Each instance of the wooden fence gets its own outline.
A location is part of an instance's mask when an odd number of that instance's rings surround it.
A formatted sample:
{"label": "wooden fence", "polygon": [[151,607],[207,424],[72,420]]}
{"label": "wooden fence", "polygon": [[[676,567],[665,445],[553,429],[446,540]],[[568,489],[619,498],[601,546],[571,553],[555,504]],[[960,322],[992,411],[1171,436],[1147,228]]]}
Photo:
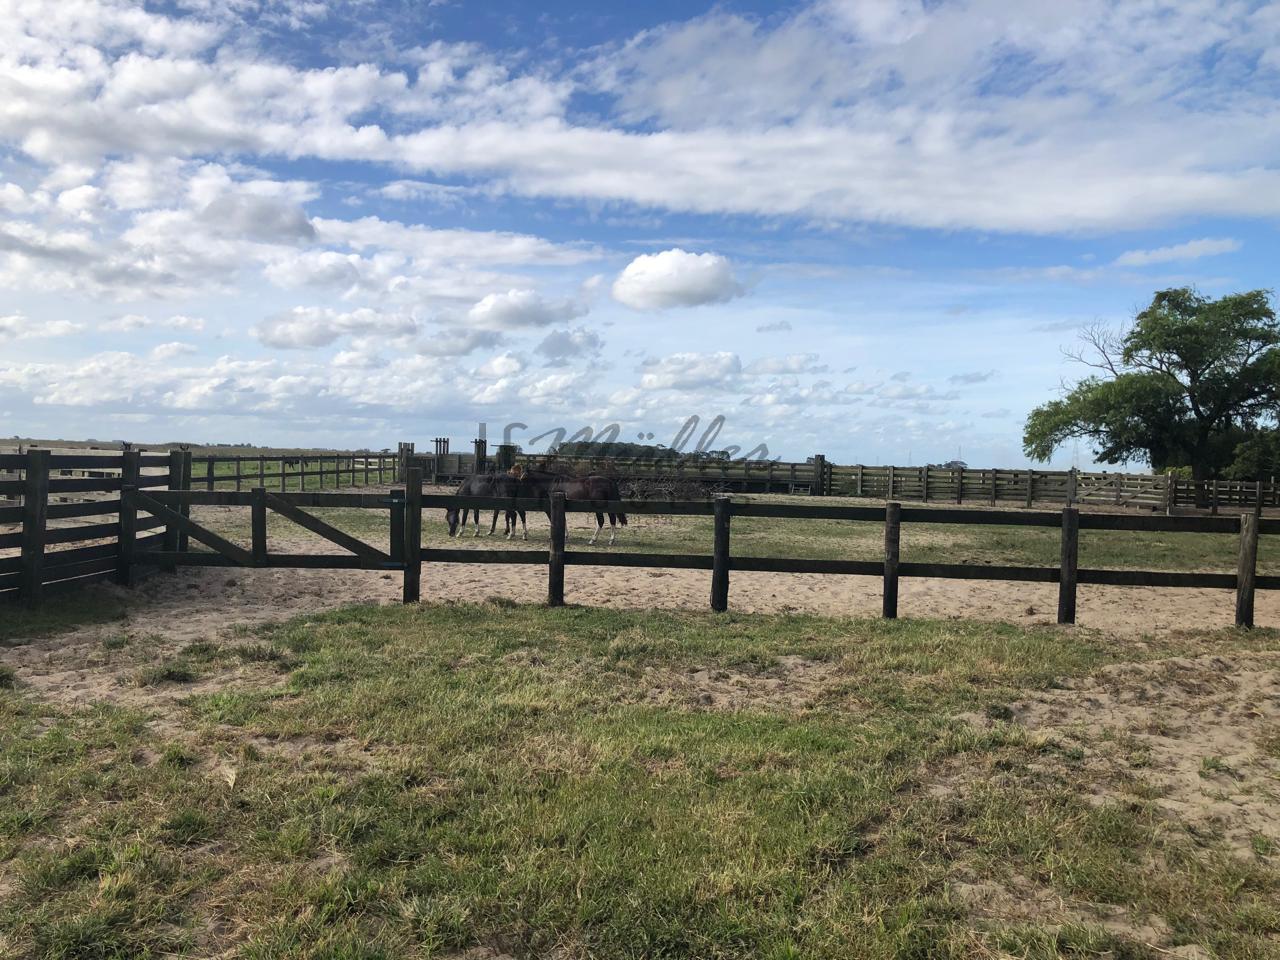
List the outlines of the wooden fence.
{"label": "wooden fence", "polygon": [[[1180,510],[1239,511],[1280,507],[1280,486],[1274,481],[1209,480],[1198,483],[1174,476],[1106,472],[957,468],[926,466],[833,465],[820,453],[805,462],[710,460],[698,457],[673,457],[665,459],[631,459],[512,453],[508,460],[531,469],[609,475],[620,479],[678,484],[692,481],[719,492],[783,493],[961,504],[1016,505],[1029,509],[1038,504],[1131,507],[1172,514]],[[401,443],[396,479],[403,483],[409,467],[418,467],[430,483],[455,483],[473,474],[504,467],[502,455],[490,456],[482,440],[475,441],[473,453],[449,453],[447,441],[437,440],[434,454],[416,453],[412,443]]]}
{"label": "wooden fence", "polygon": [[222,456],[197,456],[193,458],[193,482],[208,490],[229,489],[240,491],[248,485],[273,487],[282,492],[293,490],[304,492],[309,488],[317,489],[349,487],[364,486],[379,486],[396,481],[397,458],[390,454],[359,453],[311,455],[269,454]]}
{"label": "wooden fence", "polygon": [[[350,568],[402,571],[404,602],[419,599],[425,564],[440,563],[528,564],[547,566],[549,604],[563,605],[566,566],[620,566],[710,570],[710,607],[718,612],[728,609],[731,574],[736,571],[874,576],[883,580],[883,616],[898,616],[898,584],[905,577],[1058,583],[1058,623],[1075,623],[1078,585],[1218,588],[1236,591],[1236,624],[1253,626],[1255,591],[1280,589],[1280,576],[1257,576],[1258,535],[1280,533],[1280,520],[1262,520],[1250,512],[1237,517],[1172,517],[1126,514],[1081,514],[1074,505],[1059,512],[904,507],[896,500],[879,507],[737,501],[724,495],[711,501],[567,501],[558,492],[548,500],[463,497],[424,493],[422,472],[411,467],[407,488],[386,494],[269,493],[262,486],[250,492],[174,490],[148,492],[127,486],[123,492],[122,538],[134,544],[126,529],[137,512],[148,512],[168,530],[163,549],[133,547],[123,552],[124,580],[129,580],[129,564],[170,569],[179,565],[204,566]],[[900,558],[901,527],[908,523],[1054,527],[1061,531],[1060,563],[1050,567],[909,562]],[[1083,568],[1077,563],[1080,530],[1107,530],[1233,534],[1240,539],[1236,573],[1147,571]],[[884,527],[884,556],[876,561],[733,556],[731,549],[731,521],[736,516],[874,522]],[[713,516],[712,552],[699,555],[566,550],[566,512],[599,512]],[[421,538],[423,509],[449,507],[463,508],[549,510],[551,535],[549,550],[424,548]],[[388,509],[390,551],[360,541],[301,511],[304,506]],[[268,548],[266,514],[273,508],[346,549],[346,554],[312,555],[272,554]],[[230,543],[189,519],[190,507],[199,505],[245,506],[251,509],[252,544],[249,549]],[[211,551],[190,551],[180,534],[208,545]]]}
{"label": "wooden fence", "polygon": [[[126,531],[121,524],[123,490],[188,487],[190,454],[179,451],[163,454],[56,454],[40,448],[23,454],[0,454],[0,538],[0,600],[21,598],[31,602],[121,574],[121,554],[131,548],[144,550],[170,543],[176,551],[180,546],[176,530],[152,517]],[[164,526],[165,533],[150,533]]]}

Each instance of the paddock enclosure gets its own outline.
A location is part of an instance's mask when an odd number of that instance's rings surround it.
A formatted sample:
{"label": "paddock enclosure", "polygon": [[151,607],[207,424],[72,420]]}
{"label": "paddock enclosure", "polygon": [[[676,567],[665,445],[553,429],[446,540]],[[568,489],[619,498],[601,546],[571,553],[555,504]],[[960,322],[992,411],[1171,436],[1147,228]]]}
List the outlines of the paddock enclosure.
{"label": "paddock enclosure", "polygon": [[[562,494],[543,499],[477,498],[424,492],[422,471],[410,466],[404,489],[374,492],[278,491],[259,484],[250,490],[211,489],[191,476],[193,460],[187,451],[158,455],[124,452],[116,476],[65,478],[52,474],[82,466],[86,459],[34,450],[23,456],[26,476],[0,489],[23,494],[23,505],[0,508],[0,521],[22,525],[20,530],[0,535],[0,547],[19,548],[18,555],[0,558],[0,596],[34,603],[48,594],[109,578],[128,585],[138,576],[181,566],[382,570],[402,574],[404,602],[419,600],[422,579],[436,563],[537,565],[547,567],[547,600],[552,606],[563,604],[566,566],[709,570],[709,605],[716,612],[728,609],[730,576],[737,571],[878,577],[882,582],[882,615],[898,616],[898,584],[904,578],[1058,583],[1057,622],[1074,623],[1079,584],[1234,590],[1236,625],[1253,626],[1255,591],[1280,589],[1280,576],[1257,575],[1259,535],[1280,533],[1280,519],[1263,518],[1252,512],[1234,516],[1165,516],[1130,513],[1083,513],[1074,505],[1060,511],[904,506],[895,500],[879,506],[764,502],[721,495],[709,500],[566,501]],[[1079,566],[1080,530],[1234,535],[1239,541],[1236,572],[1112,569]],[[915,524],[1057,529],[1060,541],[1059,562],[1053,566],[991,563],[913,562],[901,557],[902,528]],[[732,548],[733,518],[851,522],[883,527],[883,554],[875,559],[854,559],[736,555]],[[566,513],[599,513],[712,518],[712,536],[705,553],[570,550],[566,545]],[[547,550],[469,549],[423,545],[423,512],[448,507],[549,512],[550,542]],[[268,540],[268,513],[275,513],[339,548],[340,552],[313,554],[271,552]],[[343,530],[307,510],[338,508],[385,513],[386,549]],[[192,519],[192,507],[248,508],[252,542],[246,547]],[[57,495],[92,493],[117,495],[73,505],[49,502]],[[62,526],[51,521],[115,515],[114,521]],[[375,477],[386,474],[390,464],[365,460]],[[227,484],[246,482],[239,469]],[[345,477],[363,473],[348,462]],[[87,542],[85,546],[59,550],[65,544]],[[11,455],[0,466],[14,466]]]}

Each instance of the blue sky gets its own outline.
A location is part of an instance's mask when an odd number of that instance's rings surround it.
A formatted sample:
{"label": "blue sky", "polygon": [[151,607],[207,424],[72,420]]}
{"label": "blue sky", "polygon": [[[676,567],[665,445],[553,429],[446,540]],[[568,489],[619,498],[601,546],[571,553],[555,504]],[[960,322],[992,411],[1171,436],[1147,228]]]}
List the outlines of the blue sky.
{"label": "blue sky", "polygon": [[[516,420],[530,425],[517,441],[559,427],[672,437],[689,416],[726,418],[720,441],[794,458],[820,451],[838,462],[937,462],[962,453],[971,464],[1020,465],[1025,413],[1082,373],[1061,356],[1084,324],[1122,324],[1160,288],[1192,284],[1208,294],[1271,286],[1280,195],[1280,4],[1232,2],[1018,4],[992,1],[818,0],[810,3],[488,4],[303,0],[16,0],[0,10],[0,434],[378,447],[449,434],[458,443]],[[1091,463],[1088,447],[1061,451],[1055,464]]]}

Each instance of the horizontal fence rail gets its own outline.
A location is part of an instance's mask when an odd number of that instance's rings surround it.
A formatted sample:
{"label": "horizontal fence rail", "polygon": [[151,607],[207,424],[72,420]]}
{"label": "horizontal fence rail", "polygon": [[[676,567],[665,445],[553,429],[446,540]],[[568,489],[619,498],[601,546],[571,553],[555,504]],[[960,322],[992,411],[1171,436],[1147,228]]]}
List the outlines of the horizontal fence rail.
{"label": "horizontal fence rail", "polygon": [[[403,601],[419,599],[424,564],[451,563],[547,566],[549,604],[563,605],[566,566],[649,567],[711,571],[710,604],[713,610],[728,610],[732,573],[753,572],[869,576],[883,580],[883,616],[898,616],[898,585],[902,578],[974,579],[1058,584],[1058,622],[1074,624],[1079,584],[1234,590],[1238,626],[1253,626],[1255,591],[1280,589],[1280,576],[1259,576],[1256,569],[1258,536],[1280,533],[1280,519],[1260,519],[1250,512],[1237,517],[1081,513],[1074,505],[1060,511],[968,509],[902,506],[897,500],[874,506],[746,501],[720,495],[712,500],[566,500],[562,493],[530,498],[471,497],[423,492],[423,472],[410,466],[405,488],[378,493],[300,491],[281,493],[259,486],[247,491],[189,489],[188,457],[177,457],[171,465],[169,490],[127,482],[121,488],[118,523],[87,524],[86,535],[108,535],[104,544],[53,553],[35,549],[63,540],[41,523],[39,478],[48,474],[34,468],[21,533],[3,542],[23,547],[21,557],[0,559],[0,589],[38,597],[43,586],[114,576],[121,583],[132,583],[136,570],[172,570],[179,566],[373,570],[401,572]],[[1078,566],[1080,530],[1231,534],[1240,538],[1239,563],[1236,573],[1092,569]],[[1062,559],[1056,567],[914,562],[901,558],[901,527],[910,524],[1029,526],[1059,529]],[[829,519],[882,525],[885,551],[880,559],[826,559],[734,556],[731,551],[733,518]],[[632,553],[568,549],[565,517],[571,513],[615,513],[712,517],[710,554]],[[423,510],[450,509],[546,511],[552,521],[548,550],[470,549],[422,545]],[[389,550],[366,543],[305,511],[333,507],[387,510]],[[323,554],[271,553],[267,535],[267,513],[274,512],[340,547],[343,552]],[[251,510],[251,542],[247,547],[230,541],[190,518],[193,506],[244,506]],[[137,480],[137,468],[126,457],[125,479]],[[163,533],[139,536],[140,531],[162,529]],[[208,549],[192,549],[192,539]]]}

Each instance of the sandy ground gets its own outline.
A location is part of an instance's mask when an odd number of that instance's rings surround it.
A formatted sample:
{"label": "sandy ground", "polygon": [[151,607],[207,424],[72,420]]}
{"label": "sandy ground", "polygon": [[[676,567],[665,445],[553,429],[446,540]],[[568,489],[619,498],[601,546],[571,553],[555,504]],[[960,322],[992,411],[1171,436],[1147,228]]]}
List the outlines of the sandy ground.
{"label": "sandy ground", "polygon": [[[345,570],[242,570],[231,568],[186,568],[174,574],[155,574],[128,592],[108,584],[93,588],[127,597],[124,621],[85,626],[69,633],[0,650],[0,660],[14,668],[20,678],[52,699],[70,703],[99,699],[153,703],[158,692],[122,682],[120,671],[135,668],[139,648],[158,657],[197,641],[218,639],[235,626],[250,626],[351,603],[396,603],[400,598],[401,574]],[[1230,627],[1234,613],[1233,593],[1224,590],[1085,586],[1079,588],[1078,624],[1126,639],[1177,630]],[[904,617],[997,621],[1023,625],[1055,623],[1057,591],[1056,585],[984,581],[905,579],[900,583],[899,614]],[[731,575],[730,610],[749,613],[810,613],[822,615],[872,617],[881,614],[881,582],[874,577],[736,572]],[[710,571],[576,566],[565,569],[567,603],[631,609],[708,609]],[[422,600],[468,602],[496,597],[535,604],[546,598],[546,567],[535,565],[429,564],[423,567]],[[337,549],[298,529],[296,537],[273,535],[272,550],[305,553],[333,552]],[[1280,592],[1259,592],[1256,618],[1259,625],[1280,625]],[[134,656],[112,656],[104,641],[119,634],[130,637]],[[243,676],[220,677],[219,685],[248,682],[255,668],[246,666]],[[198,683],[174,692],[174,697],[200,692]],[[498,545],[481,537],[480,546]]]}

